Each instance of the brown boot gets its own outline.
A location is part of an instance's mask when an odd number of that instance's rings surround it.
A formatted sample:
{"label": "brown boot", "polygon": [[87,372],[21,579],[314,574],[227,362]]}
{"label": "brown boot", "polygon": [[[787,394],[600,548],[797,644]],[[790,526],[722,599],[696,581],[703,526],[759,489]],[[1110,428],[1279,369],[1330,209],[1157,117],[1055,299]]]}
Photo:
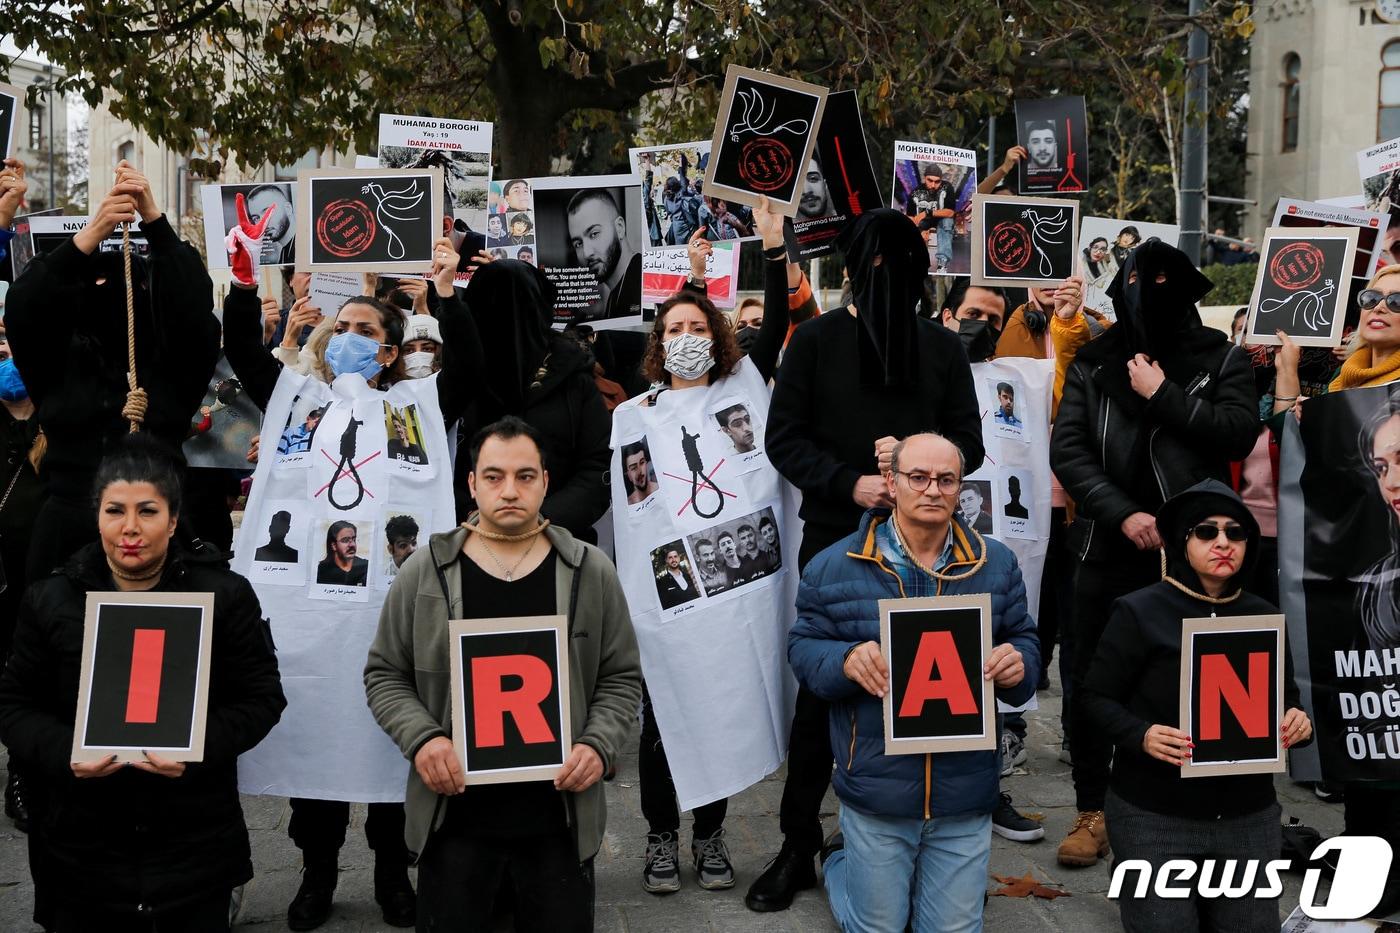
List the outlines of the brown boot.
{"label": "brown boot", "polygon": [[1069,833],[1059,846],[1057,857],[1060,864],[1071,866],[1092,866],[1101,858],[1107,855],[1110,848],[1107,835],[1103,811],[1081,811]]}

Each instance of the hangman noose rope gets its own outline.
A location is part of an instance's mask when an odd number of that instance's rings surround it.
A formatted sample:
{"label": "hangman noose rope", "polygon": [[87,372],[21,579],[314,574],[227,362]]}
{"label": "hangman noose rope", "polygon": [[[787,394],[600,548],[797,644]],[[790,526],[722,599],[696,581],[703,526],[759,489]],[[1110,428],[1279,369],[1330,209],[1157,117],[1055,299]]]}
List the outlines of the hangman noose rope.
{"label": "hangman noose rope", "polygon": [[132,271],[129,223],[123,223],[122,248],[126,295],[126,322],[128,370],[127,375],[129,390],[121,413],[129,422],[129,433],[138,433],[147,411],[148,399],[145,390],[139,387],[137,381],[134,324],[134,285]]}
{"label": "hangman noose rope", "polygon": [[[705,473],[703,461],[698,450],[698,434],[692,435],[682,425],[682,445],[688,468],[692,474],[691,480],[692,484],[690,503],[698,517],[706,519],[714,518],[722,512],[724,505],[724,494]],[[715,510],[708,513],[702,510],[698,502],[698,497],[701,490],[707,488],[713,490],[717,500]]]}

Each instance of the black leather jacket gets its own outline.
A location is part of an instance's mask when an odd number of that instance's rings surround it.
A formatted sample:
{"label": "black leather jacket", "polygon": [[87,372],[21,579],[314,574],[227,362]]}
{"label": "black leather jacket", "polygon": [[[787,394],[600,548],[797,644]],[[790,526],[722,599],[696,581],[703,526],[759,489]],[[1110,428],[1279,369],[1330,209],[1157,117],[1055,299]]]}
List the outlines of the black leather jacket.
{"label": "black leather jacket", "polygon": [[1051,442],[1051,466],[1077,510],[1068,542],[1080,560],[1107,560],[1134,546],[1121,532],[1121,522],[1135,512],[1155,513],[1163,501],[1205,479],[1213,478],[1229,484],[1229,462],[1245,459],[1255,443],[1258,430],[1258,399],[1248,355],[1222,337],[1197,353],[1200,371],[1182,384],[1168,379],[1146,403],[1128,388],[1125,362],[1084,351],[1069,368]]}

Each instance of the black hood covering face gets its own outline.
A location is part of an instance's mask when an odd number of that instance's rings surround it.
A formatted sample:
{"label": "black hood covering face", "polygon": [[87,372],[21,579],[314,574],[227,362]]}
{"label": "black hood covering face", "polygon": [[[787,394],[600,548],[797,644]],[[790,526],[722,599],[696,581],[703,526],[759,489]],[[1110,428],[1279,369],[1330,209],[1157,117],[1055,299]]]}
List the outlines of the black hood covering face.
{"label": "black hood covering face", "polygon": [[494,416],[523,414],[528,387],[553,344],[552,325],[555,289],[542,272],[529,264],[513,260],[499,260],[482,265],[473,275],[466,289],[466,302],[479,333],[485,362],[483,381],[496,402]]}
{"label": "black hood covering face", "polygon": [[1186,553],[1186,540],[1190,529],[1212,515],[1224,515],[1238,522],[1248,533],[1245,554],[1240,569],[1231,579],[1223,595],[1228,596],[1249,584],[1259,559],[1260,530],[1257,522],[1239,496],[1229,487],[1215,479],[1207,479],[1172,497],[1159,510],[1156,521],[1167,559],[1167,574],[1197,592],[1204,592],[1199,576],[1189,563]]}
{"label": "black hood covering face", "polygon": [[[1204,326],[1195,305],[1214,287],[1182,251],[1153,237],[1131,251],[1107,290],[1114,307],[1118,323],[1081,350],[1080,357],[1095,361],[1115,361],[1124,363],[1140,353],[1161,364],[1169,379],[1180,384],[1196,375],[1199,369],[1196,358],[1201,352],[1228,340],[1222,333]],[[1165,274],[1165,282],[1156,283],[1158,274]],[[1130,276],[1136,271],[1136,281],[1129,283]]]}
{"label": "black hood covering face", "polygon": [[861,384],[888,387],[908,387],[915,383],[918,367],[917,312],[929,266],[928,249],[913,222],[901,212],[884,208],[864,213],[841,233],[837,243],[844,255],[861,334],[859,344]]}

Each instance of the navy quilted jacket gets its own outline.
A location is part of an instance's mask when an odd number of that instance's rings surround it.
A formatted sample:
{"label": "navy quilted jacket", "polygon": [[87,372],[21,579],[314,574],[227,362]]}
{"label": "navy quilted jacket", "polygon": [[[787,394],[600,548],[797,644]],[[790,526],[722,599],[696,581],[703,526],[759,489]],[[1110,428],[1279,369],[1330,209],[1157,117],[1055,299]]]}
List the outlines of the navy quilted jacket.
{"label": "navy quilted jacket", "polygon": [[[797,599],[798,617],[789,634],[788,656],[799,683],[831,703],[830,738],[836,761],[835,788],[842,803],[875,815],[929,819],[947,815],[991,813],[999,800],[1000,750],[893,756],[884,754],[882,703],[842,673],[845,656],[852,647],[867,641],[880,641],[878,601],[905,596],[900,578],[880,554],[875,531],[889,516],[888,510],[869,510],[864,516],[858,531],[817,555],[804,571]],[[1039,645],[1035,622],[1028,613],[1024,583],[1015,555],[1001,542],[984,538],[957,517],[949,532],[954,535],[952,558],[939,575],[938,595],[991,593],[993,642],[1010,642],[1022,653],[1026,675],[1018,686],[995,691],[999,699],[1018,706],[1033,696],[1039,664]]]}

